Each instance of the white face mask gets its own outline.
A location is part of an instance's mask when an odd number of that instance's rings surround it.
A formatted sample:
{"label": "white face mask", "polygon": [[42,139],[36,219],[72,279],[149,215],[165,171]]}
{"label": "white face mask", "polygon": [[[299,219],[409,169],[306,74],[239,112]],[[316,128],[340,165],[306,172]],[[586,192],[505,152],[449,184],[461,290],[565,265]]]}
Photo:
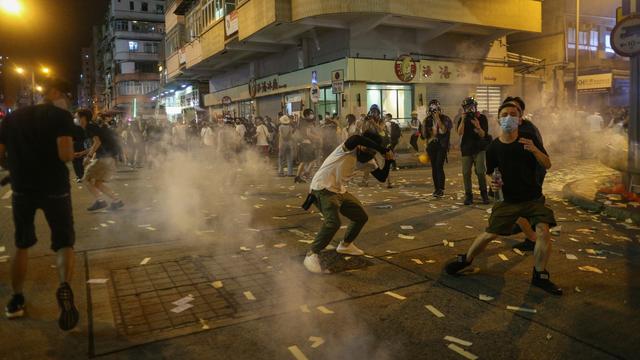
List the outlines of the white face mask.
{"label": "white face mask", "polygon": [[69,111],[69,105],[66,99],[64,98],[58,98],[52,102],[52,106],[53,105],[61,109]]}
{"label": "white face mask", "polygon": [[74,118],[74,124],[80,126],[80,122],[79,118],[75,117]]}

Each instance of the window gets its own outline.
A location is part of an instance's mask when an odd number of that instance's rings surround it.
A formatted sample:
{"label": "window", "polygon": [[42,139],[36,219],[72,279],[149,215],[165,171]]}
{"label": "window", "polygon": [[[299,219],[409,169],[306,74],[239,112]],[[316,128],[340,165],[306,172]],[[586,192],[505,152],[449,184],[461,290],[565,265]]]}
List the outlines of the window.
{"label": "window", "polygon": [[[579,34],[579,49],[582,50],[589,50],[588,33],[585,31],[580,31]],[[567,32],[567,47],[571,49],[575,49],[575,28],[568,27]]]}
{"label": "window", "polygon": [[164,6],[159,4],[157,4],[156,7],[156,11],[157,13],[164,14]]}
{"label": "window", "polygon": [[319,98],[317,113],[323,115],[327,112],[331,114],[338,114],[338,100],[339,94],[333,94],[331,87],[320,88],[320,100]]}
{"label": "window", "polygon": [[599,32],[595,30],[591,30],[590,32],[589,45],[589,50],[592,51],[596,51],[598,50],[599,40]]}
{"label": "window", "polygon": [[159,81],[124,81],[117,84],[117,95],[142,95],[147,94],[158,89],[159,85]]}
{"label": "window", "polygon": [[128,44],[129,52],[137,52],[139,48],[139,45],[137,41],[129,41]]}
{"label": "window", "polygon": [[410,85],[367,85],[367,108],[374,104],[378,104],[381,108],[382,114],[390,113],[394,119],[403,120],[407,122],[411,117],[413,93]]}
{"label": "window", "polygon": [[142,2],[141,5],[141,11],[143,11],[147,12],[148,10],[148,3],[144,2]]}
{"label": "window", "polygon": [[608,53],[614,53],[614,51],[611,45],[611,36],[610,34],[606,34],[605,37],[605,52]]}
{"label": "window", "polygon": [[135,9],[134,2],[132,1],[129,2],[129,7],[131,11],[134,11]]}
{"label": "window", "polygon": [[128,31],[128,21],[124,20],[116,20],[114,24],[115,31]]}

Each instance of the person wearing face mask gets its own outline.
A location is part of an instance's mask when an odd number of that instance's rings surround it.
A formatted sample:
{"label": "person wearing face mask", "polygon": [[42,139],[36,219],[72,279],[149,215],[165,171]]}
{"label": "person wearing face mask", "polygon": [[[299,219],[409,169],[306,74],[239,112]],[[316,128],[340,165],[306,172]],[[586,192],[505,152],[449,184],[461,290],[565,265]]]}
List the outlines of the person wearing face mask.
{"label": "person wearing face mask", "polygon": [[[521,242],[514,245],[513,248],[523,251],[534,251],[535,243],[537,236],[530,223],[526,218],[519,218],[513,228],[513,235],[523,232],[526,238]],[[533,122],[522,117],[519,120],[518,130],[520,134],[524,134],[536,139],[544,147],[544,142],[541,134],[539,130]],[[523,114],[525,110],[525,103],[521,97],[507,97],[502,104],[511,102],[517,105]],[[546,170],[542,165],[538,164],[536,168],[536,178],[540,185],[543,185],[546,174]]]}
{"label": "person wearing face mask", "polygon": [[419,130],[421,138],[427,141],[427,145],[426,150],[431,160],[432,172],[434,187],[433,197],[440,198],[444,196],[445,184],[446,178],[444,170],[444,166],[450,145],[450,134],[452,127],[452,122],[450,118],[442,113],[441,107],[438,100],[434,99],[429,102],[429,111],[428,115],[421,124],[420,130]]}
{"label": "person wearing face mask", "polygon": [[553,211],[545,205],[541,184],[536,179],[536,167],[538,163],[547,169],[551,168],[551,161],[544,148],[536,138],[518,132],[518,125],[522,113],[517,103],[508,101],[499,108],[501,135],[491,143],[487,150],[487,175],[492,175],[497,168],[503,176],[500,184],[491,180],[494,191],[502,190],[504,201],[496,202],[492,210],[487,229],[475,239],[466,254],[458,255],[456,260],[447,264],[445,270],[448,274],[455,275],[469,266],[491,241],[502,235],[507,236],[511,235],[513,226],[519,217],[530,219],[538,235],[534,252],[534,265],[532,279],[532,285],[554,295],[562,295],[562,290],[551,281],[547,266],[551,250],[550,227],[557,225]]}
{"label": "person wearing face mask", "polygon": [[[388,176],[394,153],[384,147],[382,137],[376,132],[370,131],[360,135],[353,135],[335,149],[327,158],[316,173],[311,182],[309,198],[315,199],[314,203],[324,217],[324,222],[304,260],[304,265],[307,270],[313,273],[325,273],[321,265],[319,256],[320,252],[328,246],[341,225],[340,213],[351,221],[346,231],[345,237],[336,249],[338,253],[355,256],[364,255],[364,251],[352,244],[368,220],[368,216],[360,202],[351,194],[347,190],[346,185],[357,169],[369,172],[380,182],[384,182]],[[374,158],[377,153],[383,154],[385,158],[384,166],[380,168]]]}
{"label": "person wearing face mask", "polygon": [[491,140],[491,136],[488,133],[488,119],[477,111],[477,101],[472,97],[466,97],[462,103],[463,112],[460,117],[457,123],[457,131],[461,138],[462,170],[465,193],[464,205],[471,205],[473,201],[471,170],[474,166],[477,177],[483,204],[489,204],[489,200],[485,175],[486,170],[485,157],[485,150]]}
{"label": "person wearing face mask", "polygon": [[55,296],[60,308],[59,327],[63,330],[70,330],[76,326],[79,316],[70,284],[74,268],[74,250],[75,236],[68,168],[65,164],[74,159],[73,135],[74,131],[73,118],[68,109],[69,100],[66,94],[71,91],[70,84],[58,79],[48,79],[44,87],[45,103],[20,109],[10,114],[0,125],[0,166],[9,170],[13,192],[12,208],[15,231],[16,252],[12,260],[12,297],[5,309],[6,318],[15,318],[25,316],[25,298],[23,294],[23,288],[28,262],[28,249],[37,243],[34,219],[37,210],[42,209],[51,231],[51,248],[57,255],[57,270],[60,284]]}

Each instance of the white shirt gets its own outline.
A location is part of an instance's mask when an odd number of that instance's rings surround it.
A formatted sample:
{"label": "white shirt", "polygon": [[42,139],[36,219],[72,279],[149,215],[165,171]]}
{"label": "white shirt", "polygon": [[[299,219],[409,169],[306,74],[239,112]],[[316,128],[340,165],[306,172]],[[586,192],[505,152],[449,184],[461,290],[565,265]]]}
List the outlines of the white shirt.
{"label": "white shirt", "polygon": [[592,114],[587,117],[587,119],[586,119],[591,131],[598,131],[602,130],[602,126],[604,121],[602,117],[600,115],[596,114]]}
{"label": "white shirt", "polygon": [[203,128],[202,131],[202,137],[204,145],[209,146],[213,146],[214,144],[214,136],[215,136],[214,132],[212,128],[207,126],[208,127]]}
{"label": "white shirt", "polygon": [[240,140],[244,139],[244,138],[246,131],[246,127],[242,124],[238,124],[240,125],[236,125],[235,130],[237,135],[239,139]]}
{"label": "white shirt", "polygon": [[314,176],[310,186],[311,190],[321,190],[325,189],[335,193],[347,193],[346,185],[353,176],[355,170],[363,169],[363,171],[372,171],[378,168],[377,162],[373,159],[366,163],[357,162],[356,149],[349,151],[341,144],[328,156]]}
{"label": "white shirt", "polygon": [[267,128],[263,123],[256,128],[256,140],[257,138],[256,145],[259,146],[267,146],[270,144],[268,143],[269,133]]}

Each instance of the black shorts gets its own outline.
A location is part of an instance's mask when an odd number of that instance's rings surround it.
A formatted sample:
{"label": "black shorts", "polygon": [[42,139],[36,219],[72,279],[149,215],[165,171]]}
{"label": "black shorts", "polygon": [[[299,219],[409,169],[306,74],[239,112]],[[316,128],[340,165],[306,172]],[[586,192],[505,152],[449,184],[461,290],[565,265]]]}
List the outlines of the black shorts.
{"label": "black shorts", "polygon": [[34,223],[36,210],[39,209],[43,210],[46,219],[49,225],[51,232],[51,250],[56,251],[62,248],[71,247],[75,244],[75,235],[71,199],[70,194],[56,195],[49,195],[13,193],[12,206],[15,229],[15,244],[18,249],[26,249],[31,247],[37,243]]}

